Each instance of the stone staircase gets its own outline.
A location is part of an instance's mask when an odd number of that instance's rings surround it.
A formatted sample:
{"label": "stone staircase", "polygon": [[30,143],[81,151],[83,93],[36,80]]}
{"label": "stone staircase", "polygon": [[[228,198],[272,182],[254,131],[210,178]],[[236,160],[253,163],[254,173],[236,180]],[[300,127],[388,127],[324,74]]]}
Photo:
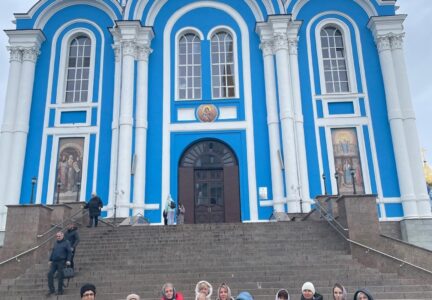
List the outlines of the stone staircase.
{"label": "stone staircase", "polygon": [[[432,299],[432,282],[416,278],[402,278],[393,273],[381,273],[375,269],[364,267],[351,257],[347,243],[342,239],[323,221],[306,221],[302,222],[292,222],[241,224],[213,224],[170,226],[153,226],[80,228],[81,240],[75,259],[77,274],[71,281],[63,296],[57,298],[66,300],[79,299],[79,287],[88,281],[97,285],[97,299],[110,300],[125,299],[129,293],[137,293],[144,299],[160,300],[160,288],[164,282],[170,281],[185,295],[185,299],[194,299],[194,286],[200,280],[206,280],[213,284],[214,291],[212,299],[216,299],[216,289],[220,283],[225,282],[232,288],[233,296],[244,290],[248,290],[257,300],[272,299],[279,288],[287,288],[291,295],[291,299],[300,299],[301,285],[306,281],[312,281],[318,291],[327,299],[331,299],[331,288],[335,282],[340,282],[348,289],[349,299],[358,287],[368,287],[377,299]],[[47,262],[43,262],[34,266],[19,278],[12,280],[3,280],[0,286],[0,299],[9,300],[29,300],[46,299],[47,285],[46,274],[48,270]]]}

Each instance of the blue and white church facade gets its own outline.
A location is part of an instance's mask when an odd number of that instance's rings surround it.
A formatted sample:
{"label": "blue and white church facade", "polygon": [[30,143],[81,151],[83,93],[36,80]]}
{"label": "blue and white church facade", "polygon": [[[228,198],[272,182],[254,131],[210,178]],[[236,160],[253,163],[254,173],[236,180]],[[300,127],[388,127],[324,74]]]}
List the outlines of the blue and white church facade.
{"label": "blue and white church facade", "polygon": [[327,194],[377,194],[377,214],[381,221],[431,217],[431,208],[424,178],[419,144],[403,53],[404,23],[406,16],[397,14],[395,1],[375,0],[126,0],[40,0],[27,13],[15,15],[17,29],[5,31],[9,38],[10,63],[0,147],[0,230],[4,230],[7,211],[6,205],[35,203],[48,204],[87,200],[94,191],[103,199],[105,216],[127,217],[141,213],[153,224],[162,224],[162,212],[170,198],[186,206],[185,220],[189,223],[207,222],[266,221],[272,216],[282,217],[286,213],[309,212],[316,196]]}

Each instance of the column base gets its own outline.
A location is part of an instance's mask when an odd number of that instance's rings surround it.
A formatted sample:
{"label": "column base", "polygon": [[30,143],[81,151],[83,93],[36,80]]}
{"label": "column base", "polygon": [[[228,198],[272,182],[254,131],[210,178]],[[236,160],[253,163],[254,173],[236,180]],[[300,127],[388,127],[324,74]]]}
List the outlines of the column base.
{"label": "column base", "polygon": [[432,232],[432,218],[426,218],[424,219],[406,219],[401,221],[400,224],[401,228],[402,240],[414,245],[430,250],[432,250],[432,235],[429,233]]}

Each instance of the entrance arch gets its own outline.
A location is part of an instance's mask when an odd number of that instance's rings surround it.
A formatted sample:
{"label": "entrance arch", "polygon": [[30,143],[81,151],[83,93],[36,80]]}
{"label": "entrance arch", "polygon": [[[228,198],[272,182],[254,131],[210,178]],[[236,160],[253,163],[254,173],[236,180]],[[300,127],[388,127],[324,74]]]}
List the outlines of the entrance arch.
{"label": "entrance arch", "polygon": [[180,158],[178,172],[178,197],[179,202],[183,203],[186,209],[185,216],[185,223],[209,223],[240,222],[240,206],[238,162],[234,152],[225,144],[216,140],[201,140],[188,147]]}

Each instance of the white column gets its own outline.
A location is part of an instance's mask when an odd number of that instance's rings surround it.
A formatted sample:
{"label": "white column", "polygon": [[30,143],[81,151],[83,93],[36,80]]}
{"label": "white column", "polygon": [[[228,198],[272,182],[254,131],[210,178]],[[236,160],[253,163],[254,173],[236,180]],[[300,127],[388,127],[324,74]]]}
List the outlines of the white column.
{"label": "white column", "polygon": [[384,82],[388,115],[392,137],[397,169],[399,186],[401,194],[401,198],[404,210],[405,217],[414,217],[418,216],[418,212],[415,200],[414,190],[411,175],[410,160],[405,137],[402,115],[400,108],[397,84],[390,45],[390,38],[387,36],[376,36],[376,42],[378,47],[379,55]]}
{"label": "white column", "polygon": [[23,48],[23,59],[19,83],[19,88],[14,128],[13,149],[10,158],[8,188],[6,194],[6,200],[7,204],[19,204],[23,171],[26,151],[27,139],[29,128],[29,123],[32,100],[36,61],[39,54],[39,45],[36,46]]}
{"label": "white column", "polygon": [[[5,104],[3,118],[3,123],[1,127],[0,138],[0,194],[5,196],[6,192],[9,170],[9,164],[13,142],[13,128],[16,111],[16,103],[18,95],[19,81],[22,59],[22,51],[18,46],[7,47],[10,52],[10,63],[8,81],[6,93]],[[6,201],[6,197],[0,197],[0,231],[5,231],[5,226],[7,209],[5,205]]]}
{"label": "white column", "polygon": [[273,208],[277,218],[281,215],[285,213],[284,204],[285,203],[283,181],[282,166],[279,158],[281,154],[279,122],[278,113],[276,89],[276,85],[273,50],[273,35],[271,29],[267,29],[267,24],[262,23],[257,25],[257,30],[262,42],[260,46],[263,54],[265,87],[266,99],[267,119],[269,138],[271,176],[273,200]]}
{"label": "white column", "polygon": [[302,110],[302,104],[300,80],[300,76],[298,62],[298,32],[302,22],[294,21],[289,24],[288,34],[289,38],[288,43],[289,47],[290,69],[292,84],[292,90],[294,106],[295,135],[296,139],[296,152],[298,156],[298,171],[300,179],[300,196],[302,199],[302,212],[309,212],[311,209],[311,203],[309,187],[308,172],[305,141],[304,130],[304,120]]}
{"label": "white column", "polygon": [[411,169],[411,179],[413,183],[415,195],[417,203],[417,208],[419,216],[431,216],[431,212],[430,201],[427,192],[426,181],[423,172],[422,160],[415,115],[412,105],[411,96],[404,55],[403,50],[403,40],[404,34],[398,34],[390,37],[393,61],[399,96],[400,103],[403,119],[406,143],[407,143],[409,161]]}
{"label": "white column", "polygon": [[117,211],[117,217],[125,217],[129,216],[130,201],[131,179],[132,142],[133,110],[134,82],[134,67],[136,52],[136,43],[133,41],[124,41],[122,44],[122,69],[121,92],[121,96],[119,122],[119,139],[118,162],[117,185],[117,197],[116,201]]}
{"label": "white column", "polygon": [[279,109],[281,122],[285,180],[285,184],[287,196],[288,213],[296,213],[300,212],[300,203],[298,170],[295,138],[294,117],[291,79],[290,69],[288,48],[287,25],[289,16],[282,16],[282,18],[271,18],[274,32],[274,49],[276,57],[276,64],[277,78],[279,97]]}
{"label": "white column", "polygon": [[109,197],[107,210],[108,212],[108,217],[113,217],[114,211],[113,212],[117,188],[117,175],[118,149],[119,127],[119,105],[120,101],[121,79],[121,46],[116,43],[113,48],[115,55],[115,72],[114,76],[115,80],[114,85],[113,108],[112,133],[111,148],[110,173]]}
{"label": "white column", "polygon": [[[148,60],[151,50],[148,46],[150,42],[148,39],[145,44],[140,46],[138,50],[138,64],[137,87],[136,116],[135,143],[135,164],[134,187],[133,201],[134,207],[133,212],[134,216],[138,213],[144,215],[145,196],[146,164],[146,143],[147,145],[148,111]],[[152,33],[150,28],[151,36],[152,38]]]}

